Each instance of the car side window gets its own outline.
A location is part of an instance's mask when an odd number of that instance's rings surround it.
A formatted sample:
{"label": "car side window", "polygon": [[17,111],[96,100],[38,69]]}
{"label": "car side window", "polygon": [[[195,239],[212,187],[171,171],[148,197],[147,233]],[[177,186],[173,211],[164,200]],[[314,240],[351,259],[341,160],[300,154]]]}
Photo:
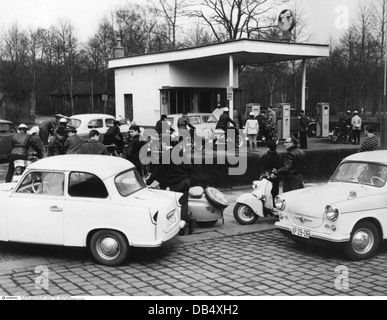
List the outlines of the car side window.
{"label": "car side window", "polygon": [[17,133],[17,132],[14,126],[7,123],[1,123],[0,126],[0,133],[3,134]]}
{"label": "car side window", "polygon": [[114,126],[114,123],[115,119],[107,118],[109,119],[105,119],[106,127],[107,127],[109,128]]}
{"label": "car side window", "polygon": [[200,124],[200,117],[196,116],[193,116],[189,117],[189,120],[192,125],[199,124]]}
{"label": "car side window", "polygon": [[64,183],[65,179],[63,173],[53,172],[34,172],[29,173],[24,179],[16,191],[16,193],[27,193],[44,195],[49,196],[64,196]]}
{"label": "car side window", "polygon": [[90,129],[101,128],[103,127],[103,120],[101,119],[93,119],[95,120],[91,120],[88,124],[88,128]]}
{"label": "car side window", "polygon": [[108,197],[108,192],[103,181],[95,175],[89,173],[79,172],[71,172],[69,179],[69,185],[68,192],[71,197],[77,197],[98,198],[102,198],[104,199]]}

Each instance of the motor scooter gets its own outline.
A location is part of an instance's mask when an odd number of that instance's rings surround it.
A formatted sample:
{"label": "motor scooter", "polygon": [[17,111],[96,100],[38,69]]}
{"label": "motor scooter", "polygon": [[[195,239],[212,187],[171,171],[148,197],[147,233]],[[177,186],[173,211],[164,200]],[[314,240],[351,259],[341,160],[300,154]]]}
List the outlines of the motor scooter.
{"label": "motor scooter", "polygon": [[254,181],[252,185],[253,191],[249,193],[243,194],[237,198],[235,206],[233,210],[233,214],[236,221],[242,225],[249,225],[255,223],[259,217],[276,216],[276,210],[273,205],[273,199],[271,193],[272,188],[271,175],[268,173],[263,173],[258,180]]}
{"label": "motor scooter", "polygon": [[[188,204],[188,214],[191,218],[199,227],[204,228],[208,228],[214,226],[220,219],[224,225],[224,219],[223,212],[229,205],[227,197],[222,192],[215,188],[211,187],[204,188],[200,186],[190,187],[189,193]],[[149,186],[150,188],[159,189],[159,185],[157,181],[156,181]]]}
{"label": "motor scooter", "polygon": [[338,126],[336,126],[330,133],[329,131],[329,136],[332,143],[335,144],[339,142],[349,142],[353,144],[354,142],[351,131],[351,127],[349,126],[347,126],[346,131],[345,133],[342,128]]}
{"label": "motor scooter", "polygon": [[214,130],[212,142],[213,144],[213,150],[217,150],[222,144],[224,146],[224,150],[227,149],[227,145],[230,141],[232,145],[233,143],[236,149],[237,149],[242,147],[244,142],[244,137],[238,132],[240,131],[235,128],[231,127],[227,130],[234,129],[235,131],[235,136],[233,137],[229,133],[226,140],[226,133],[223,129],[219,129],[219,128]]}

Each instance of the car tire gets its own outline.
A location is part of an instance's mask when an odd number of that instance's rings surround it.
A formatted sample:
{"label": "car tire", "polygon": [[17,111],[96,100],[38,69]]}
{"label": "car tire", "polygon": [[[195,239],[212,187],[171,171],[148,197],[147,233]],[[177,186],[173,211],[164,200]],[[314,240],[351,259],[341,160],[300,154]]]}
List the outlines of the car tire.
{"label": "car tire", "polygon": [[309,126],[308,129],[308,137],[316,137],[316,126],[317,125],[313,124]]}
{"label": "car tire", "polygon": [[218,220],[213,220],[215,221],[197,221],[196,223],[199,227],[204,228],[209,228],[213,226],[217,223]]}
{"label": "car tire", "polygon": [[90,240],[89,248],[94,259],[99,263],[109,266],[116,266],[120,265],[125,262],[128,257],[130,248],[127,239],[120,233],[116,231],[112,230],[100,230],[93,234]]}
{"label": "car tire", "polygon": [[206,189],[205,187],[205,195],[209,202],[211,203],[218,208],[223,209],[225,209],[227,206],[228,208],[228,202],[227,198],[222,192],[215,188],[211,187],[207,187]]}
{"label": "car tire", "polygon": [[368,259],[373,256],[378,248],[380,240],[379,232],[375,224],[369,221],[363,221],[356,224],[351,233],[350,241],[346,243],[344,247],[345,253],[349,259],[355,261]]}
{"label": "car tire", "polygon": [[239,224],[244,225],[249,225],[253,224],[258,220],[259,216],[256,214],[254,212],[248,205],[240,203],[236,203],[233,210],[233,215],[235,219]]}

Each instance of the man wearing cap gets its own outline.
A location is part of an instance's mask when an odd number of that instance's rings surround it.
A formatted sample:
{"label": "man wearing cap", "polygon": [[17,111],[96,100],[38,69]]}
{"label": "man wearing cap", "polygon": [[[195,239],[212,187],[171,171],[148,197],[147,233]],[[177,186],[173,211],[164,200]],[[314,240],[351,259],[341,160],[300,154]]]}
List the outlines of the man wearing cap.
{"label": "man wearing cap", "polygon": [[358,114],[358,112],[356,109],[354,112],[354,115],[351,120],[352,131],[353,133],[354,144],[360,144],[360,138],[362,121]]}
{"label": "man wearing cap", "polygon": [[77,130],[72,126],[68,126],[67,130],[68,134],[68,136],[64,144],[66,154],[79,154],[81,153],[81,149],[84,142],[82,138],[77,135]]}
{"label": "man wearing cap", "polygon": [[49,144],[48,145],[48,156],[54,156],[67,154],[66,153],[64,144],[67,137],[67,131],[64,127],[60,126],[59,126],[56,131],[54,138],[50,140]]}
{"label": "man wearing cap", "polygon": [[182,140],[185,141],[184,137],[187,132],[187,130],[191,129],[189,132],[191,139],[191,143],[194,143],[195,141],[195,132],[196,128],[191,124],[187,114],[187,112],[183,112],[181,117],[178,118],[178,120],[177,125],[180,139],[184,139]]}
{"label": "man wearing cap", "polygon": [[31,146],[38,154],[38,157],[43,157],[43,154],[35,144],[31,143],[30,137],[31,136],[27,135],[28,127],[24,124],[20,124],[18,128],[18,133],[12,137],[12,145],[13,149],[12,149],[9,161],[8,171],[6,177],[6,182],[11,182],[15,170],[14,163],[15,160],[28,160],[28,151]]}
{"label": "man wearing cap", "polygon": [[349,110],[347,110],[345,114],[342,115],[339,119],[340,130],[345,137],[348,133],[348,126],[351,127],[351,114],[353,113]]}
{"label": "man wearing cap", "polygon": [[251,117],[246,121],[244,132],[247,136],[249,140],[250,153],[252,151],[254,147],[254,151],[258,151],[257,140],[257,135],[259,131],[259,127],[258,120],[255,119],[255,114],[254,112],[250,112],[249,116]]}
{"label": "man wearing cap", "polygon": [[298,189],[304,188],[304,184],[302,176],[304,170],[305,164],[305,160],[306,156],[304,152],[297,147],[298,144],[296,138],[289,137],[285,140],[284,144],[287,151],[284,156],[283,161],[283,166],[277,170],[276,169],[272,170],[275,175],[283,179],[283,192],[286,192]]}
{"label": "man wearing cap", "polygon": [[222,129],[225,133],[226,141],[228,136],[227,131],[228,127],[228,123],[231,123],[234,127],[236,131],[237,126],[235,122],[230,118],[229,113],[229,107],[228,109],[227,107],[223,109],[223,114],[221,114],[218,121],[215,129]]}
{"label": "man wearing cap", "polygon": [[41,139],[46,150],[44,151],[48,152],[47,151],[48,142],[51,135],[53,137],[55,128],[59,125],[59,120],[61,116],[57,114],[54,119],[49,119],[42,121],[39,125],[39,136]]}
{"label": "man wearing cap", "polygon": [[133,163],[136,167],[137,171],[142,175],[143,175],[142,165],[140,157],[140,151],[142,147],[146,144],[146,142],[141,140],[140,137],[140,127],[137,125],[131,125],[129,129],[128,136],[128,145],[126,159]]}

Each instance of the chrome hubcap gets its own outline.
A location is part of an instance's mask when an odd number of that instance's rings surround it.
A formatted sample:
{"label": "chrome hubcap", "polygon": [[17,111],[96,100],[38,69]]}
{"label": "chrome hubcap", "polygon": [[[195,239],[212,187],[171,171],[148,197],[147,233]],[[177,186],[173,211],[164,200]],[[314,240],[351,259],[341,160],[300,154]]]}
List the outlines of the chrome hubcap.
{"label": "chrome hubcap", "polygon": [[240,218],[245,221],[249,221],[254,217],[254,213],[249,206],[244,205],[240,207],[239,208],[238,213]]}
{"label": "chrome hubcap", "polygon": [[114,237],[110,236],[105,236],[107,237],[102,237],[98,240],[97,244],[97,248],[98,254],[102,257],[107,260],[114,260],[119,255],[120,251],[120,247],[119,243]]}
{"label": "chrome hubcap", "polygon": [[353,235],[352,242],[352,246],[355,251],[360,254],[364,254],[370,251],[374,244],[374,237],[371,231],[367,229],[360,229]]}

